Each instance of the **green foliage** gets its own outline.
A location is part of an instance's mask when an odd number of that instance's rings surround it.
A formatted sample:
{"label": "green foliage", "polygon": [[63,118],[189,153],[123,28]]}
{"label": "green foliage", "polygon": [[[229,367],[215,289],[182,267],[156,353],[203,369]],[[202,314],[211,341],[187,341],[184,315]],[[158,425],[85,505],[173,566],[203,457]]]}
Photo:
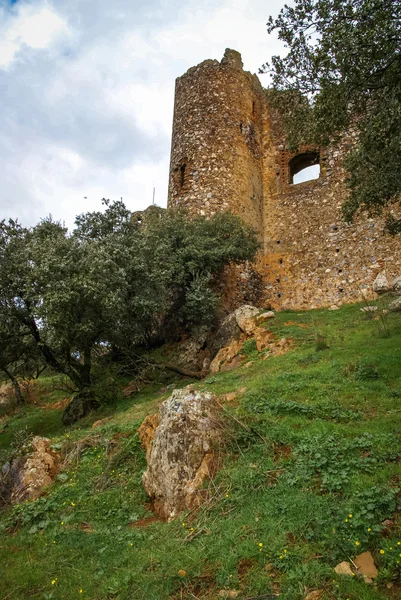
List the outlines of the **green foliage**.
{"label": "green foliage", "polygon": [[[399,50],[401,31],[401,8],[399,2],[392,0],[296,0],[293,6],[284,6],[277,19],[269,18],[268,33],[275,31],[289,50],[285,57],[274,56],[269,64],[264,65],[263,70],[271,73],[275,90],[270,93],[276,104],[283,112],[291,146],[295,148],[304,143],[326,144],[334,136],[357,124],[360,133],[356,147],[346,157],[350,195],[344,206],[344,215],[349,221],[360,208],[377,213],[387,204],[398,200],[401,190],[399,174],[401,170],[401,152],[399,142],[401,131],[401,56]],[[398,231],[398,221],[390,216],[389,223],[393,232]]]}
{"label": "green foliage", "polygon": [[354,376],[356,379],[361,381],[376,380],[380,378],[380,374],[376,366],[368,361],[363,360],[358,362],[351,362],[346,366],[344,370],[344,374]]}
{"label": "green foliage", "polygon": [[242,354],[248,358],[252,358],[258,355],[258,352],[256,344],[256,341],[253,337],[252,339],[246,340],[243,344],[241,351],[241,355]]}
{"label": "green foliage", "polygon": [[[84,414],[100,400],[93,396],[101,387],[98,374],[104,370],[104,356],[112,349],[118,354],[130,353],[138,345],[153,346],[178,330],[212,325],[219,297],[213,290],[214,278],[218,277],[225,265],[252,259],[258,246],[254,233],[240,219],[229,214],[218,214],[207,220],[201,216],[191,220],[183,211],[152,211],[142,225],[134,222],[123,203],[104,200],[105,211],[89,213],[77,217],[75,230],[70,234],[64,227],[48,218],[29,230],[10,220],[0,224],[0,331],[5,333],[9,342],[0,352],[0,369],[22,357],[26,365],[29,352],[72,381],[78,394],[67,418],[69,422]],[[103,399],[114,395],[109,380],[102,394]]]}
{"label": "green foliage", "polygon": [[[384,339],[371,320],[361,319],[359,304],[331,311],[296,312],[288,324],[288,314],[277,312],[273,327],[279,337],[288,337],[287,331],[299,329],[301,333],[288,353],[263,360],[263,355],[256,355],[251,366],[213,375],[196,386],[219,395],[245,388],[231,404],[224,404],[224,432],[227,437],[220,456],[220,468],[212,483],[205,485],[210,497],[199,509],[171,522],[156,521],[147,506],[141,480],[145,465],[145,456],[136,431],[146,415],[155,413],[160,402],[159,387],[145,388],[130,398],[120,398],[67,431],[60,425],[60,410],[48,410],[38,406],[24,406],[4,418],[8,426],[0,436],[0,447],[9,448],[10,432],[23,431],[52,437],[53,448],[72,458],[42,499],[16,507],[0,516],[0,560],[3,568],[0,580],[0,595],[18,600],[51,598],[63,599],[165,600],[175,598],[217,598],[221,589],[239,590],[238,598],[278,594],[285,600],[304,600],[308,593],[321,588],[332,600],[384,600],[389,597],[386,583],[399,577],[396,548],[401,540],[399,493],[401,476],[399,347],[401,340],[398,314],[389,314],[390,337]],[[338,561],[351,561],[364,550],[371,550],[380,573],[376,584],[366,585],[360,577],[337,577],[333,570]],[[380,374],[380,379],[358,379],[343,373],[348,364],[373,364]],[[326,352],[316,353],[311,315],[334,344]],[[48,378],[38,381],[37,393],[42,402],[58,400]],[[105,416],[112,417],[101,427],[91,430],[93,421]],[[114,373],[121,387],[127,383]]]}
{"label": "green foliage", "polygon": [[326,337],[324,335],[318,334],[316,337],[315,347],[316,351],[321,351],[329,349],[329,346],[328,346]]}

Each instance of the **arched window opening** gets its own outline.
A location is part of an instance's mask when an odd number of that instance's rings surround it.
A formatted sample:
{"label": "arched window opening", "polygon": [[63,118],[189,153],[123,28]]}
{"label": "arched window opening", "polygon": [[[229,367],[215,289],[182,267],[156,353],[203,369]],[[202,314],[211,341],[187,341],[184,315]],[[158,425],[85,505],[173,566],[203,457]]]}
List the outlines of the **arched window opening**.
{"label": "arched window opening", "polygon": [[185,179],[186,165],[187,164],[183,163],[180,168],[180,186],[183,187],[185,182]]}
{"label": "arched window opening", "polygon": [[319,178],[320,174],[319,153],[317,152],[307,152],[294,156],[289,162],[289,184],[296,184],[312,180]]}

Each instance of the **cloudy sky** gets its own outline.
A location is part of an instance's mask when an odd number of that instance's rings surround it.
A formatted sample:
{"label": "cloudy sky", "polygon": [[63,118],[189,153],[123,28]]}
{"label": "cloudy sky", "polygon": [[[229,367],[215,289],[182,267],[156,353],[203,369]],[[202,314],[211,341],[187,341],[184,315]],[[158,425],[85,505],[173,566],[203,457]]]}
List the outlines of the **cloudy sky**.
{"label": "cloudy sky", "polygon": [[0,218],[17,217],[24,224],[34,224],[49,213],[71,226],[77,213],[100,208],[101,197],[123,198],[129,208],[135,210],[146,208],[152,201],[152,190],[156,186],[156,203],[165,207],[166,200],[175,79],[192,66],[208,58],[221,59],[227,46],[242,52],[245,69],[255,72],[273,54],[279,51],[277,40],[267,35],[266,24],[269,14],[277,14],[285,0],[186,0],[14,0],[0,0]]}

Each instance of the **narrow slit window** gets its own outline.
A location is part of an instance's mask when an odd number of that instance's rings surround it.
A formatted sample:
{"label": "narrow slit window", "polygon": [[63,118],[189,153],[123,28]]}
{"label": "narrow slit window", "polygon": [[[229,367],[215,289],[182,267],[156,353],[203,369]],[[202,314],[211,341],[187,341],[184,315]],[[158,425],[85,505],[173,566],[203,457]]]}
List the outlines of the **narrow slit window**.
{"label": "narrow slit window", "polygon": [[183,187],[185,182],[186,165],[187,164],[183,163],[180,168],[180,186]]}

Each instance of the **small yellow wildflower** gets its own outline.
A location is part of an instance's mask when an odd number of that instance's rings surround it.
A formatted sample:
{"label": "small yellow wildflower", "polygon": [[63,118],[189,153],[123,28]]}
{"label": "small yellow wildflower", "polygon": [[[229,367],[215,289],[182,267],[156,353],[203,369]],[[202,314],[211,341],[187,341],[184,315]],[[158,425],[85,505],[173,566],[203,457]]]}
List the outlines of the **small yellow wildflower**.
{"label": "small yellow wildflower", "polygon": [[80,588],[79,593],[82,594],[83,592],[82,588],[81,590]]}
{"label": "small yellow wildflower", "polygon": [[398,543],[397,541],[397,545],[401,545],[401,544],[400,540]]}
{"label": "small yellow wildflower", "polygon": [[133,543],[130,543],[131,548],[133,545]]}
{"label": "small yellow wildflower", "polygon": [[282,555],[281,554],[279,558],[282,559],[285,557]]}
{"label": "small yellow wildflower", "polygon": [[259,547],[262,547],[263,545],[263,543],[259,543]]}
{"label": "small yellow wildflower", "polygon": [[55,583],[56,583],[58,578],[57,577],[50,582],[52,583],[50,584],[55,585]]}
{"label": "small yellow wildflower", "polygon": [[73,502],[71,502],[71,506],[73,506],[74,508],[75,504],[74,502]]}
{"label": "small yellow wildflower", "polygon": [[349,514],[348,517],[351,518],[354,516],[351,514]]}
{"label": "small yellow wildflower", "polygon": [[367,531],[370,532],[373,530],[370,528],[368,528]]}
{"label": "small yellow wildflower", "polygon": [[286,553],[287,553],[287,550],[285,548],[283,552]]}
{"label": "small yellow wildflower", "polygon": [[380,554],[382,554],[382,555],[386,552],[382,549],[380,549]]}
{"label": "small yellow wildflower", "polygon": [[350,521],[349,520],[347,517],[345,520],[346,523]]}
{"label": "small yellow wildflower", "polygon": [[355,541],[355,545],[358,546],[360,545],[360,542],[359,541]]}

